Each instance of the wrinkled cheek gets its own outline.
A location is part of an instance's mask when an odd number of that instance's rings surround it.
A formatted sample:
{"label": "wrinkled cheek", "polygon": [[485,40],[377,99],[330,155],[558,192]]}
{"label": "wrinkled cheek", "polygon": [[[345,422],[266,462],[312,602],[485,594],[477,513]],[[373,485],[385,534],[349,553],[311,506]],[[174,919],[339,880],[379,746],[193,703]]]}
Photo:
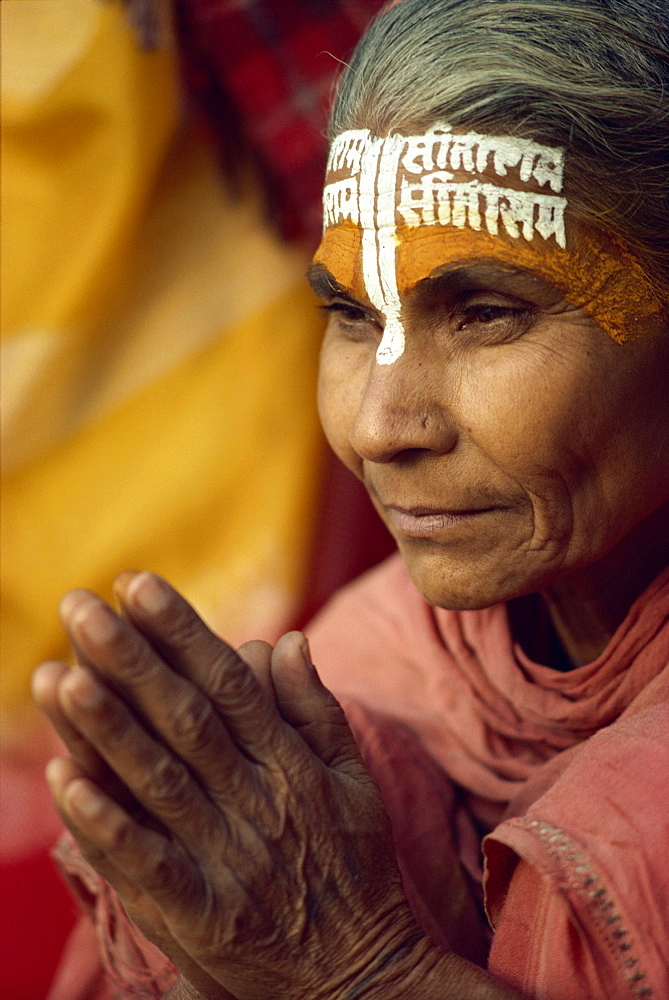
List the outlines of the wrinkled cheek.
{"label": "wrinkled cheek", "polygon": [[563,483],[546,480],[532,485],[528,491],[531,507],[532,518],[531,523],[532,529],[525,546],[528,552],[541,553],[551,561],[560,560],[567,553],[573,529],[573,518],[570,494]]}

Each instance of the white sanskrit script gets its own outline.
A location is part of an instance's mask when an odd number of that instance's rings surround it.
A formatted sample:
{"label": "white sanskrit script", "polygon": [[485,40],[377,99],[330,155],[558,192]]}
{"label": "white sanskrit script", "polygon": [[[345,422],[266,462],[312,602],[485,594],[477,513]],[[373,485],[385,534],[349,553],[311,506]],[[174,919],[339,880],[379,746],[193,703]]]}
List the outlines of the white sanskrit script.
{"label": "white sanskrit script", "polygon": [[[362,230],[362,263],[364,280],[371,303],[386,317],[384,335],[377,352],[378,364],[392,364],[404,351],[404,329],[400,318],[401,306],[396,277],[395,256],[398,226],[444,225],[487,232],[530,241],[537,235],[547,241],[552,237],[561,248],[566,246],[564,214],[568,201],[560,195],[563,183],[564,151],[515,137],[494,137],[471,133],[460,135],[451,133],[446,126],[437,126],[424,135],[374,138],[367,129],[343,132],[333,141],[328,162],[328,175],[345,175],[327,184],[324,191],[324,228],[349,220]],[[548,188],[551,193],[505,187],[493,182],[491,174],[504,178],[513,168],[522,184]],[[473,175],[471,180],[462,180],[462,173]]]}

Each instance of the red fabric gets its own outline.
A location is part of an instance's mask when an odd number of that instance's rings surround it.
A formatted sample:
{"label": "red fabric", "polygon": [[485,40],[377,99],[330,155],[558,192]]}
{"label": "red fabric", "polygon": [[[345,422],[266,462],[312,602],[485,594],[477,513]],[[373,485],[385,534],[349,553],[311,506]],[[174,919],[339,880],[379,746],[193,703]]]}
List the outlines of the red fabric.
{"label": "red fabric", "polygon": [[555,784],[522,815],[500,825],[485,842],[487,861],[487,902],[496,927],[489,968],[505,981],[523,988],[531,996],[554,1000],[586,997],[590,1000],[611,1000],[669,996],[669,679],[666,671],[653,686],[657,703],[630,713],[588,740]]}
{"label": "red fabric", "polygon": [[240,3],[236,0],[177,0],[176,22],[187,90],[206,109],[215,133],[225,136],[230,130],[231,119],[235,119],[249,148],[257,155],[273,199],[273,208],[284,237],[316,247],[322,231],[321,195],[327,154],[327,125],[329,105],[342,62],[350,55],[367,24],[383,5],[381,0],[288,0],[278,3]]}
{"label": "red fabric", "polygon": [[63,948],[79,917],[78,909],[52,859],[50,849],[45,848],[13,862],[0,865],[0,882],[2,901],[0,909],[0,969],[2,969],[3,995],[12,1000],[43,1000],[48,990]]}
{"label": "red fabric", "polygon": [[0,969],[2,973],[2,994],[13,1000],[43,1000],[59,960],[61,951],[79,916],[78,910],[51,856],[51,849],[61,825],[43,776],[45,762],[60,749],[60,745],[46,730],[46,726],[35,725],[29,729],[21,746],[4,746],[0,766]]}

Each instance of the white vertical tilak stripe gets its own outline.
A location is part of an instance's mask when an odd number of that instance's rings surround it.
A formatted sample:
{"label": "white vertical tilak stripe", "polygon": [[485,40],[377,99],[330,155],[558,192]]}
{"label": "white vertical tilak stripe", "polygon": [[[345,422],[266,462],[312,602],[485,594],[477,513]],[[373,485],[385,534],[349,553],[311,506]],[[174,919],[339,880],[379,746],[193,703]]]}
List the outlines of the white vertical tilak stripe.
{"label": "white vertical tilak stripe", "polygon": [[376,353],[377,364],[393,364],[405,350],[405,334],[401,319],[401,302],[397,283],[396,264],[395,187],[400,158],[405,144],[404,138],[391,136],[384,139],[378,174],[379,179],[376,216],[378,240],[378,266],[382,293],[384,298],[384,314],[386,319],[383,337]]}
{"label": "white vertical tilak stripe", "polygon": [[376,180],[382,140],[369,137],[362,157],[359,184],[359,216],[362,233],[362,262],[363,278],[370,301],[378,310],[383,311],[384,301],[378,270],[377,238],[375,213],[376,199]]}
{"label": "white vertical tilak stripe", "polygon": [[400,318],[401,307],[396,276],[396,246],[394,218],[394,182],[404,141],[393,137],[382,139],[369,137],[361,163],[359,194],[359,215],[362,232],[362,262],[363,278],[370,301],[385,317],[384,333],[375,358],[379,364],[391,364],[403,353],[405,344],[404,330]]}

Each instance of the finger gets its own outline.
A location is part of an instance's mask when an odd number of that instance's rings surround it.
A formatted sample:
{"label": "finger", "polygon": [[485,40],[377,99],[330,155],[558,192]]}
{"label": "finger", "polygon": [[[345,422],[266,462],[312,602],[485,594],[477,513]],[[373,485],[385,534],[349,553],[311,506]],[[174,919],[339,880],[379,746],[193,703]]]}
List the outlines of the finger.
{"label": "finger", "polygon": [[138,823],[84,775],[69,758],[55,758],[47,764],[46,777],[63,821],[74,837],[83,856],[102,878],[116,890],[129,914],[147,936],[164,951],[191,982],[197,985],[201,996],[234,999],[202,969],[173,938],[160,910],[146,890],[116,863],[113,858],[125,859],[134,852],[152,852],[151,856],[163,869],[163,878],[182,895],[183,891],[177,882],[178,878],[187,879],[192,891],[198,880],[197,868],[191,869],[185,855],[168,842],[166,838]]}
{"label": "finger", "polygon": [[125,808],[131,811],[139,807],[138,803],[83,734],[74,726],[62,709],[58,695],[59,686],[63,679],[69,675],[70,669],[66,664],[58,661],[47,661],[38,667],[32,676],[32,692],[35,702],[44,711],[54,728],[65,744],[73,760],[81,771],[100,785]]}
{"label": "finger", "polygon": [[58,694],[62,709],[69,720],[90,742],[113,771],[123,782],[142,807],[164,824],[186,843],[192,844],[193,851],[206,854],[212,842],[220,841],[226,833],[226,821],[195,779],[184,762],[173,755],[164,745],[153,738],[139,722],[124,701],[85,668],[79,667],[71,671],[60,683]]}
{"label": "finger", "polygon": [[[169,667],[147,639],[130,622],[122,619],[94,594],[81,590],[68,593],[61,603],[61,614],[67,630],[85,652],[98,677],[111,685],[135,711],[147,730],[185,760],[214,797],[230,798],[244,784],[253,785],[252,767],[233,742],[224,722],[212,703],[192,682]],[[233,653],[252,683],[257,686],[249,668]],[[76,725],[70,711],[67,717]]]}
{"label": "finger", "polygon": [[[85,642],[80,642],[80,635],[77,629],[73,624],[73,606],[76,612],[77,605],[86,598],[103,603],[97,594],[84,588],[78,588],[66,594],[60,602],[58,610],[61,623],[67,633],[73,657],[74,664],[87,667],[95,671],[97,669],[94,656],[89,655],[89,644]],[[101,631],[104,624],[102,617],[98,623],[98,627]]]}
{"label": "finger", "polygon": [[[92,836],[97,834],[79,808],[76,789],[73,802],[71,784],[80,779],[88,780],[86,774],[69,758],[54,758],[47,765],[45,775],[61,818],[75,839],[83,857],[100,876],[116,890],[130,916],[147,938],[159,947],[191,982],[198,985],[197,997],[214,997],[218,1000],[234,1000],[233,996],[211,978],[181,947],[172,937],[160,912],[153,901],[137,883],[131,880],[114,861],[112,855]],[[123,813],[132,818],[131,813],[124,809]],[[91,786],[95,795],[95,784]]]}
{"label": "finger", "polygon": [[275,698],[271,677],[271,660],[272,648],[270,644],[261,640],[252,640],[245,643],[237,649],[237,654],[250,668],[260,686],[274,702]]}
{"label": "finger", "polygon": [[60,681],[68,674],[70,669],[65,663],[58,661],[46,661],[37,667],[31,679],[31,689],[34,701],[47,716],[56,731],[66,745],[73,758],[93,777],[104,764],[82,735],[74,728],[61,709],[57,694]]}
{"label": "finger", "polygon": [[286,634],[278,640],[272,652],[271,665],[272,682],[281,714],[298,732],[307,745],[327,766],[356,775],[365,771],[363,762],[344,713],[336,698],[322,683],[312,662],[307,638],[303,633],[295,631]]}
{"label": "finger", "polygon": [[[216,905],[206,881],[205,869],[193,861],[179,843],[143,826],[87,778],[70,770],[68,760],[57,759],[48,766],[48,778],[63,817],[89,861],[119,894],[132,913],[135,900],[146,907],[143,897],[151,901],[163,922],[166,940],[159,943],[186,976],[209,996],[212,988],[216,997],[225,995],[180,942],[180,937],[187,941],[192,937],[194,925],[207,926],[215,917],[209,910]],[[219,851],[217,867],[217,896],[229,898],[239,889],[238,880],[226,869]],[[155,929],[156,919],[154,911],[153,924]]]}
{"label": "finger", "polygon": [[252,760],[262,762],[275,757],[284,736],[282,729],[284,724],[273,702],[258,682],[253,673],[235,651],[209,630],[189,604],[160,577],[149,573],[142,573],[129,578],[126,574],[117,581],[116,594],[128,617],[174,668],[190,680],[211,699],[223,717],[236,742]]}
{"label": "finger", "polygon": [[123,888],[124,897],[130,893],[131,897],[137,890],[130,885],[125,885],[125,876],[117,869],[108,855],[93,841],[86,836],[74,820],[71,811],[65,805],[64,796],[67,786],[73,781],[80,779],[89,779],[89,775],[70,758],[58,757],[50,760],[45,769],[45,776],[59,814],[64,824],[70,831],[75,839],[83,857],[98,873],[104,879],[119,888]]}

